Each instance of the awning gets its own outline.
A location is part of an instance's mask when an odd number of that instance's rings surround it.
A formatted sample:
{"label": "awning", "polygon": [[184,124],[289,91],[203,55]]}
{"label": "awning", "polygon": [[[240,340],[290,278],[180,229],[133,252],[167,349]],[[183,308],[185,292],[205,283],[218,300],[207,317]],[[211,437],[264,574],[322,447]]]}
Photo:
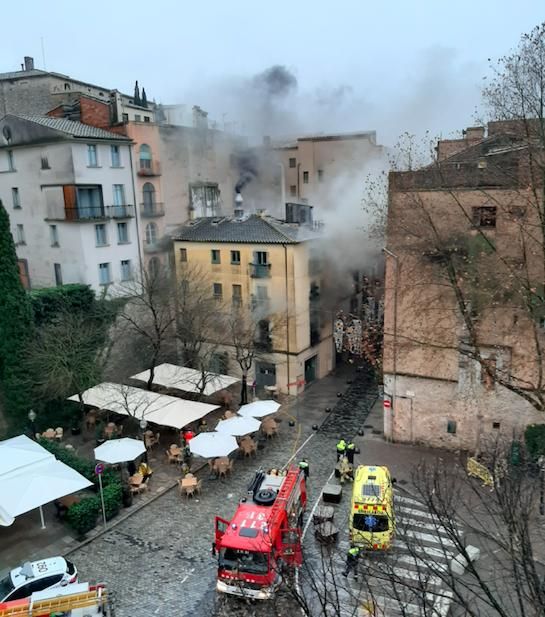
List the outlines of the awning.
{"label": "awning", "polygon": [[[202,390],[203,376],[200,371],[185,367],[165,363],[155,367],[153,384],[175,389],[187,392],[198,393]],[[220,390],[222,390],[239,381],[241,379],[225,375],[209,372],[205,374],[204,380],[206,384],[203,393],[205,396],[209,396]],[[147,370],[131,377],[133,379],[138,381],[147,382],[150,376],[150,371]]]}
{"label": "awning", "polygon": [[[83,394],[84,403],[95,407],[122,415],[132,416],[138,420],[144,419],[148,422],[179,429],[204,417],[220,407],[216,405],[207,404],[159,394],[131,386],[105,382],[86,390]],[[78,395],[73,395],[68,400],[79,401]]]}

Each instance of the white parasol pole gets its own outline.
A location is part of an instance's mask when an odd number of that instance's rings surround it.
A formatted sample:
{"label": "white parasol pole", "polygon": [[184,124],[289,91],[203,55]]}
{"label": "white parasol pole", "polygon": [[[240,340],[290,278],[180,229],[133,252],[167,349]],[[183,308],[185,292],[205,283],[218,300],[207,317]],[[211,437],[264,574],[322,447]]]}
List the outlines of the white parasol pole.
{"label": "white parasol pole", "polygon": [[42,506],[39,506],[39,509],[41,521],[41,529],[45,529],[46,527],[44,519],[43,511]]}

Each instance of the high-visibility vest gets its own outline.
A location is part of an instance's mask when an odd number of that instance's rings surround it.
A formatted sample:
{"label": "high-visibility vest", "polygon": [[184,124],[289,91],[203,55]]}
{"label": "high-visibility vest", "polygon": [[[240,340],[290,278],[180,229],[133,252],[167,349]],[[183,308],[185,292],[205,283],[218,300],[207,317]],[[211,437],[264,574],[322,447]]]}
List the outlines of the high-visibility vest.
{"label": "high-visibility vest", "polygon": [[337,444],[337,446],[336,447],[338,452],[344,452],[346,449],[346,443],[344,440],[340,440]]}
{"label": "high-visibility vest", "polygon": [[360,552],[360,549],[357,547],[352,547],[352,548],[348,550],[348,554],[352,556],[353,557],[358,557]]}
{"label": "high-visibility vest", "polygon": [[299,468],[301,469],[305,469],[309,467],[309,466],[308,462],[304,461],[300,461],[302,462],[299,462]]}
{"label": "high-visibility vest", "polygon": [[345,447],[349,450],[355,450],[355,444],[352,442],[351,442]]}

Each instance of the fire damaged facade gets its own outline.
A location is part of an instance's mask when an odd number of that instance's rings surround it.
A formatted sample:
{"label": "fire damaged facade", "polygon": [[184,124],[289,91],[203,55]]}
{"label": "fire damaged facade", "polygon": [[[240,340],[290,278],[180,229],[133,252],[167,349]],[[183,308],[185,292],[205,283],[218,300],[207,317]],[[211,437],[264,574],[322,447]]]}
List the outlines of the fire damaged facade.
{"label": "fire damaged facade", "polygon": [[510,438],[532,423],[543,422],[543,349],[545,342],[543,199],[542,143],[536,125],[511,122],[490,122],[486,130],[480,127],[465,130],[463,139],[438,142],[436,163],[416,171],[390,172],[387,230],[384,339],[385,435],[392,440],[478,451],[501,435]]}

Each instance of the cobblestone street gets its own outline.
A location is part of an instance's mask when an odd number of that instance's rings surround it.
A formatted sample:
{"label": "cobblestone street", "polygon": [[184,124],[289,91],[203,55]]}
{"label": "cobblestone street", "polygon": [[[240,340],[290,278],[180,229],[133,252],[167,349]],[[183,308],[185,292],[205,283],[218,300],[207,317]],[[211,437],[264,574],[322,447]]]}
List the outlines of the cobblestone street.
{"label": "cobblestone street", "polygon": [[[165,606],[178,607],[176,614],[201,616],[214,614],[216,610],[215,576],[216,564],[211,552],[213,522],[216,514],[230,519],[256,468],[280,467],[290,459],[300,445],[306,443],[296,458],[305,457],[310,462],[309,508],[319,496],[321,489],[334,467],[338,424],[333,412],[327,422],[327,431],[317,433],[305,425],[300,433],[285,420],[281,423],[280,434],[276,439],[269,440],[256,458],[236,461],[233,475],[225,480],[211,480],[204,476],[202,496],[194,501],[181,498],[176,489],[165,494],[97,539],[72,553],[71,557],[78,565],[81,580],[105,581],[115,593],[116,617],[161,615]],[[362,424],[376,396],[362,397],[355,411],[354,423]],[[309,389],[309,400],[318,404],[318,383],[315,391]],[[254,614],[253,610],[247,613],[244,603],[239,603],[242,614]],[[331,400],[331,406],[338,402],[341,410],[344,400]],[[344,416],[339,414],[339,421],[344,423]],[[300,401],[300,410],[303,410],[304,401]]]}

